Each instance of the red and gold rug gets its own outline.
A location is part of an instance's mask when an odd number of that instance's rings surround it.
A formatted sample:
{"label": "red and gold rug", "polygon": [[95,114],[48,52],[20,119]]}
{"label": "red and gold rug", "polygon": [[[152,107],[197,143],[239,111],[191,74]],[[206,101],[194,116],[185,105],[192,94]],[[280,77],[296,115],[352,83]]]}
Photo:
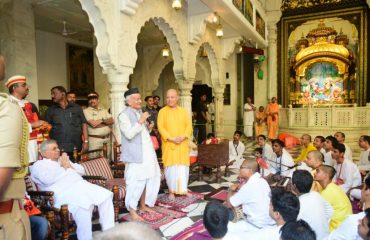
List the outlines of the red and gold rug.
{"label": "red and gold rug", "polygon": [[191,197],[183,196],[177,196],[174,201],[169,199],[169,194],[165,194],[158,196],[156,204],[161,204],[173,207],[175,209],[180,209],[185,208],[190,205],[204,198],[204,195],[200,193],[192,192],[191,191],[192,196]]}

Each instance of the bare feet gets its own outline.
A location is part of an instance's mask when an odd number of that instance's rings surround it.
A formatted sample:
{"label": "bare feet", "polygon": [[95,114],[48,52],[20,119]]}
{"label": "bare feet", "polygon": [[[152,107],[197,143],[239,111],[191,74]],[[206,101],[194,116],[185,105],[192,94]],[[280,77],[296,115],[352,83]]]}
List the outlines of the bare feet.
{"label": "bare feet", "polygon": [[186,194],[187,197],[191,197],[192,195],[193,194],[188,191]]}
{"label": "bare feet", "polygon": [[140,211],[152,212],[156,212],[154,209],[154,208],[146,206],[145,204],[144,206],[140,206]]}
{"label": "bare feet", "polygon": [[169,193],[169,200],[174,201],[175,199],[175,195],[173,193]]}
{"label": "bare feet", "polygon": [[130,212],[131,220],[133,221],[142,222],[145,220],[139,216],[136,211],[132,210]]}

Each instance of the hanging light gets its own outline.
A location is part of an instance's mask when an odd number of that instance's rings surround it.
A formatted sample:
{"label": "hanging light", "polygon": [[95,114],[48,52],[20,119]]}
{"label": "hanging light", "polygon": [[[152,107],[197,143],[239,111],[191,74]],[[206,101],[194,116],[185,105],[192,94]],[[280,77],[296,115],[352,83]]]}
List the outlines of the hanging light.
{"label": "hanging light", "polygon": [[213,23],[217,23],[218,20],[217,13],[218,12],[214,12],[211,16],[211,22]]}
{"label": "hanging light", "polygon": [[164,38],[165,42],[165,44],[163,48],[162,49],[162,56],[166,58],[169,57],[170,53],[170,50],[168,46],[166,38]]}
{"label": "hanging light", "polygon": [[175,8],[173,9],[178,10],[182,8],[182,5],[181,0],[173,0],[172,4],[172,8]]}
{"label": "hanging light", "polygon": [[223,32],[223,27],[220,22],[220,16],[218,16],[218,21],[219,21],[218,25],[216,29],[216,36],[220,38],[223,37],[224,33]]}

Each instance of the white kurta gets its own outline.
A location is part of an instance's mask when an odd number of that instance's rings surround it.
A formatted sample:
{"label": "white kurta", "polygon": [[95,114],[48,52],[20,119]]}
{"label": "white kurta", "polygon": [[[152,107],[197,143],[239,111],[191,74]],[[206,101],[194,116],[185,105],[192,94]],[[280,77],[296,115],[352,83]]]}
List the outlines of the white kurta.
{"label": "white kurta", "polygon": [[[130,139],[139,134],[141,134],[142,144],[142,149],[143,163],[126,163],[125,168],[126,193],[125,200],[126,208],[129,209],[137,210],[137,204],[144,190],[146,191],[145,202],[148,206],[153,207],[156,201],[159,190],[161,173],[154,148],[148,131],[145,125],[138,124],[137,122],[133,127],[128,117],[124,114],[120,114],[119,119],[120,128],[122,136]],[[141,117],[137,111],[137,114],[138,119]]]}
{"label": "white kurta", "polygon": [[[275,224],[273,219],[269,215],[269,208],[271,191],[269,186],[266,180],[258,173],[254,173],[245,184],[241,187],[239,191],[230,198],[230,202],[233,207],[236,207],[242,205],[243,213],[247,216],[245,221],[258,229],[268,226],[272,226]],[[248,229],[246,226],[246,231]]]}
{"label": "white kurta", "polygon": [[358,228],[359,220],[363,219],[365,216],[365,214],[366,213],[362,212],[357,214],[353,214],[347,217],[343,223],[336,229],[332,231],[328,237],[324,240],[359,240],[363,239],[358,235]]}
{"label": "white kurta", "polygon": [[317,192],[313,191],[299,196],[300,206],[300,210],[297,219],[301,219],[307,222],[311,227],[315,231],[317,239],[323,239],[329,235],[329,223],[334,211],[331,205]]}
{"label": "white kurta", "polygon": [[290,177],[292,177],[293,171],[294,173],[294,168],[290,169],[287,167],[291,167],[294,166],[294,161],[290,154],[284,148],[282,151],[282,155],[279,157],[276,156],[276,154],[274,155],[272,160],[269,162],[268,160],[268,169],[269,173],[276,174],[280,171],[281,176]]}
{"label": "white kurta", "polygon": [[[255,117],[254,115],[253,104],[252,106],[247,103],[244,105],[244,114],[243,118],[244,126],[244,134],[248,137],[252,137],[253,135],[253,125]],[[246,110],[253,110],[251,111],[245,111]]]}
{"label": "white kurta", "polygon": [[92,239],[92,235],[91,222],[93,206],[98,206],[99,212],[99,222],[101,223],[103,231],[114,226],[114,212],[112,199],[113,197],[113,193],[99,186],[90,183],[86,181],[81,177],[85,172],[83,166],[71,162],[72,168],[65,169],[56,161],[48,159],[38,160],[31,168],[31,177],[41,191],[54,191],[54,206],[59,208],[62,204],[68,204],[68,208],[77,222],[77,233],[78,239]]}
{"label": "white kurta", "polygon": [[282,226],[282,225],[279,226],[267,227],[260,230],[261,231],[254,232],[250,234],[248,232],[248,235],[244,235],[245,239],[246,239],[247,236],[247,239],[264,240],[280,240],[280,230]]}
{"label": "white kurta", "polygon": [[336,161],[332,159],[332,153],[333,152],[330,151],[326,152],[322,155],[324,155],[324,164],[330,166],[334,166],[335,162]]}
{"label": "white kurta", "polygon": [[360,155],[360,160],[358,164],[358,166],[359,170],[364,171],[369,171],[370,169],[370,163],[369,158],[370,152],[370,148],[365,151],[362,151]]}
{"label": "white kurta", "polygon": [[333,179],[333,182],[337,182],[335,181],[339,178],[341,178],[344,182],[345,183],[338,186],[346,193],[351,188],[359,186],[362,182],[361,177],[361,175],[357,167],[352,161],[346,159],[345,158],[343,162],[344,163],[340,164],[335,163],[334,165],[335,171],[336,169],[336,174]]}
{"label": "white kurta", "polygon": [[352,151],[351,149],[347,144],[343,143],[345,147],[345,149],[344,158],[349,160],[352,161],[353,161],[352,155]]}
{"label": "white kurta", "polygon": [[234,144],[234,141],[229,141],[229,161],[235,160],[235,163],[229,167],[231,168],[235,168],[239,169],[244,160],[243,155],[245,148],[244,144],[240,141],[236,144]]}

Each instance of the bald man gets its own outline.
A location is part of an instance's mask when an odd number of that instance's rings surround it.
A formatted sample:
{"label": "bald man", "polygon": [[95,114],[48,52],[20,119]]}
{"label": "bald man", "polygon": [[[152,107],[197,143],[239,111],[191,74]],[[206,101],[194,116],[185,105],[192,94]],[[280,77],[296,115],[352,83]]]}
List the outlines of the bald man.
{"label": "bald man", "polygon": [[189,152],[190,152],[189,145],[189,140],[192,135],[192,125],[190,117],[185,109],[179,106],[178,105],[179,96],[176,90],[172,89],[167,91],[166,100],[167,105],[160,110],[158,116],[158,129],[160,133],[162,141],[162,156],[166,180],[169,190],[169,199],[174,200],[176,195],[174,194],[191,196],[187,188],[189,177],[189,167],[190,163]]}
{"label": "bald man", "polygon": [[[316,172],[316,169],[322,165],[323,165],[324,161],[324,158],[323,154],[319,151],[318,150],[314,150],[314,151],[309,152],[305,161],[306,165],[311,168],[311,172],[312,176],[314,176]],[[311,190],[313,191],[320,192],[322,191],[322,187],[321,186],[317,181],[313,181],[312,187]]]}
{"label": "bald man", "polygon": [[308,153],[311,151],[316,150],[316,149],[311,141],[311,136],[308,134],[303,134],[301,137],[301,143],[302,147],[300,155],[296,158],[294,160],[295,163],[302,162],[300,161],[305,161]]}
{"label": "bald man", "polygon": [[240,167],[239,176],[240,182],[231,186],[225,204],[228,208],[242,206],[243,213],[247,216],[245,220],[242,220],[236,223],[228,223],[229,231],[236,234],[238,233],[242,235],[243,232],[250,232],[257,231],[261,228],[274,225],[274,221],[269,215],[269,208],[271,191],[267,181],[257,172],[258,166],[256,161],[245,160]]}

